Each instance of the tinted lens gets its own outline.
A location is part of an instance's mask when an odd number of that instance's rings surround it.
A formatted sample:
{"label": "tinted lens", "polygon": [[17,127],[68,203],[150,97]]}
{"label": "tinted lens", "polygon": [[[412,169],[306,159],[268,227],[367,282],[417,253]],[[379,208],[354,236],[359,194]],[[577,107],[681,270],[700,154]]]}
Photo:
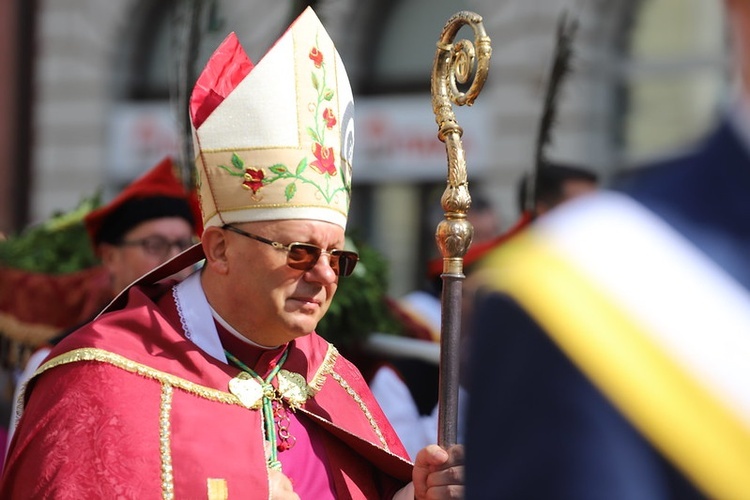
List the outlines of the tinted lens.
{"label": "tinted lens", "polygon": [[351,275],[358,261],[358,254],[350,251],[334,250],[331,254],[331,265],[337,275],[345,277]]}
{"label": "tinted lens", "polygon": [[289,246],[287,258],[287,265],[294,269],[306,271],[312,269],[320,256],[322,251],[321,248],[311,245],[295,243]]}

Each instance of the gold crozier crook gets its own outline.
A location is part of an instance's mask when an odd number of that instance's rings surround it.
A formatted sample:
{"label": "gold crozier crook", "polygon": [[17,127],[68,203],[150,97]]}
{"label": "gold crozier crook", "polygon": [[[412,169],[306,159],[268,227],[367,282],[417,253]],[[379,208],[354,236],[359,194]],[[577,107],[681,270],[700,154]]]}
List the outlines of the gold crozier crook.
{"label": "gold crozier crook", "polygon": [[[457,123],[451,104],[471,106],[484,85],[488,72],[491,53],[490,40],[484,29],[481,16],[472,12],[462,11],[452,16],[447,22],[438,41],[431,79],[432,104],[439,130],[438,138],[445,143],[448,162],[447,186],[441,198],[445,218],[437,225],[436,240],[443,259],[441,310],[441,338],[438,434],[438,444],[445,448],[457,443],[457,431],[459,368],[459,350],[461,319],[461,300],[463,281],[463,258],[471,242],[473,229],[466,216],[471,203],[467,177],[463,146],[461,141],[462,129]],[[474,31],[474,43],[468,40],[453,41],[460,28],[466,24]],[[460,91],[458,85],[466,86],[473,76],[467,92]]]}

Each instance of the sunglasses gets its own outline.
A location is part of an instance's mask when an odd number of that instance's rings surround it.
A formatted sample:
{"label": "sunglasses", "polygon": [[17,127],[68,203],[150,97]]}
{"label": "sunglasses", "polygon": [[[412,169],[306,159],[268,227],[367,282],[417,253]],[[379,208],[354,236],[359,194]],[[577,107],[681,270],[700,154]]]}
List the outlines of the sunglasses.
{"label": "sunglasses", "polygon": [[283,250],[287,252],[287,265],[291,268],[296,270],[307,271],[311,270],[315,265],[322,254],[327,254],[329,257],[330,266],[338,276],[349,276],[353,271],[359,259],[357,252],[336,249],[329,251],[324,250],[317,246],[311,244],[296,242],[287,245],[252,234],[226,223],[222,228],[269,245],[278,250]]}

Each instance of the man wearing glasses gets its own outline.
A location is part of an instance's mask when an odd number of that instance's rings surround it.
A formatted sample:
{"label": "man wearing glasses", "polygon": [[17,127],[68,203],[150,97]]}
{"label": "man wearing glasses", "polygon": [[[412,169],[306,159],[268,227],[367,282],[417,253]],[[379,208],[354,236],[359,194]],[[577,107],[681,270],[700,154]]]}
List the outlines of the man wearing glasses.
{"label": "man wearing glasses", "polygon": [[[84,220],[91,244],[106,270],[110,280],[110,292],[107,297],[102,297],[102,303],[106,303],[138,278],[192,245],[200,231],[200,218],[194,196],[188,193],[175,174],[171,158],[166,158],[130,184],[109,203],[87,214]],[[52,346],[46,345],[36,350],[29,359],[17,382],[13,403],[17,403],[21,387],[26,383],[50,352]],[[17,414],[12,412],[9,427],[9,442],[17,423]],[[182,279],[190,273],[189,269],[174,274],[173,279]],[[73,331],[69,330],[50,342],[55,344]]]}
{"label": "man wearing glasses", "polygon": [[[462,498],[463,466],[460,446],[446,451],[434,444],[420,451],[413,464],[357,369],[313,330],[330,306],[339,281],[354,272],[358,256],[344,247],[351,185],[353,103],[347,75],[330,38],[312,10],[307,8],[255,68],[232,33],[215,52],[195,85],[190,106],[204,232],[200,242],[143,278],[115,301],[107,313],[57,346],[30,384],[26,410],[11,448],[0,491],[1,498],[43,498],[59,496],[82,498],[411,498]],[[151,284],[202,259],[206,264],[177,285]]]}
{"label": "man wearing glasses", "polygon": [[[175,166],[170,158],[165,158],[148,172],[133,182],[108,204],[88,214],[84,220],[92,245],[109,273],[114,296],[140,277],[194,244],[196,235],[200,233],[200,217],[196,201],[185,189],[174,173]],[[174,276],[177,280],[186,277],[191,270],[186,269]]]}

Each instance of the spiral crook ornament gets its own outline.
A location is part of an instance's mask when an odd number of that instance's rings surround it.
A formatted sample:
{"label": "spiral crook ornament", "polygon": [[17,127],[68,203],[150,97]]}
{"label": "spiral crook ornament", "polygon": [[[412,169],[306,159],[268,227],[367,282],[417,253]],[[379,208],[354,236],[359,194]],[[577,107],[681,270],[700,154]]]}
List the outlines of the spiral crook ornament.
{"label": "spiral crook ornament", "polygon": [[[484,29],[481,16],[472,12],[462,11],[452,16],[446,24],[437,45],[431,80],[432,104],[438,127],[438,138],[445,143],[448,162],[447,185],[440,201],[446,217],[437,225],[436,242],[443,258],[441,328],[440,388],[438,428],[438,443],[445,448],[456,443],[457,433],[459,349],[461,314],[461,300],[463,280],[463,258],[471,242],[474,230],[466,218],[471,202],[468,185],[463,145],[461,141],[462,131],[456,120],[451,104],[471,106],[486,82],[491,54],[490,40]],[[474,42],[464,39],[453,42],[462,26],[470,26],[474,33]],[[458,87],[468,85],[466,92],[461,91]]]}

